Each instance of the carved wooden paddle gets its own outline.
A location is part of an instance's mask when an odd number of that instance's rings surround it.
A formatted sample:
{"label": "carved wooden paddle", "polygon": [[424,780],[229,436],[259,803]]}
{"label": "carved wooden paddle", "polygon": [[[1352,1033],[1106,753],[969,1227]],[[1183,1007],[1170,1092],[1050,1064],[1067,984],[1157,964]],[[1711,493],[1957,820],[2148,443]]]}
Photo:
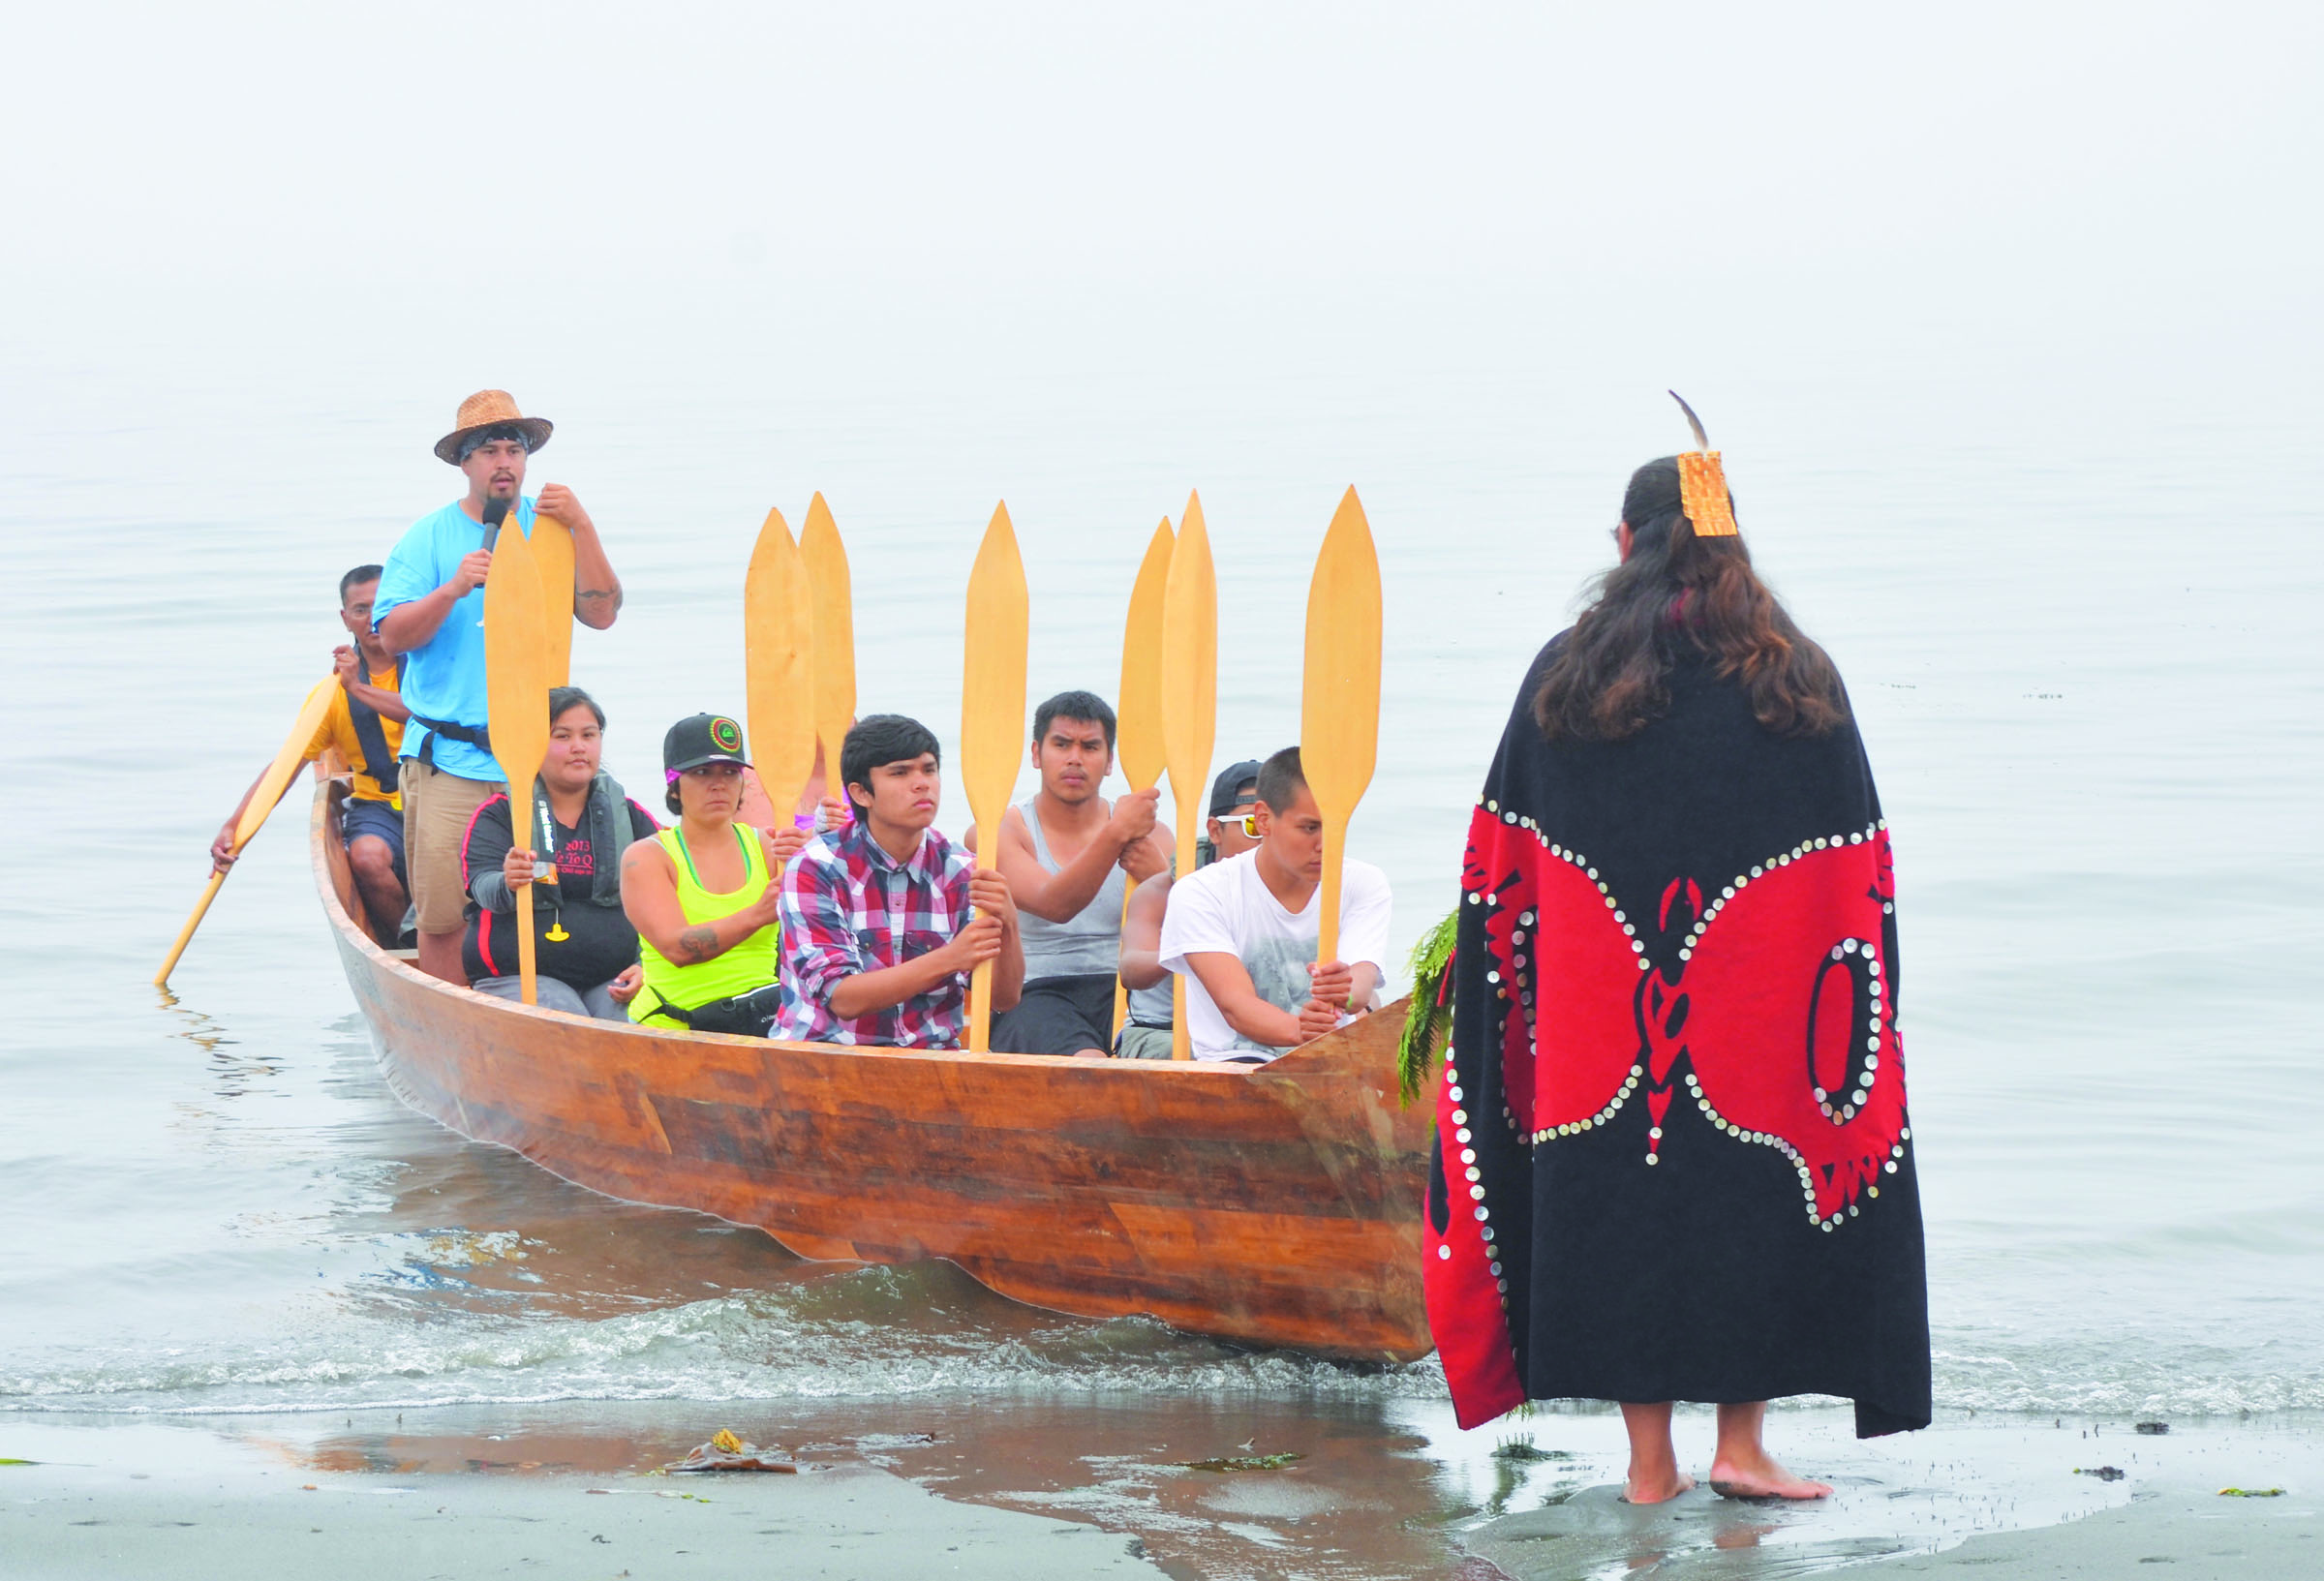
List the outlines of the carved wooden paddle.
{"label": "carved wooden paddle", "polygon": [[1302,769],[1324,824],[1318,960],[1330,961],[1337,957],[1345,839],[1350,821],[1376,767],[1382,653],[1382,593],[1375,546],[1355,489],[1350,486],[1333,516],[1313,572],[1306,620],[1300,743]]}
{"label": "carved wooden paddle", "polygon": [[[1177,810],[1177,865],[1181,878],[1195,871],[1202,802],[1214,746],[1216,701],[1216,593],[1215,573],[1198,494],[1190,494],[1170,562],[1163,604],[1161,707],[1164,750]],[[1191,1058],[1185,976],[1174,974],[1174,1060]]]}
{"label": "carved wooden paddle", "polygon": [[745,588],[747,711],[755,773],[779,821],[790,818],[811,772],[816,744],[812,597],[807,566],[779,509],[769,510],[749,565]]}
{"label": "carved wooden paddle", "polygon": [[841,771],[841,747],[856,708],[856,675],[852,622],[851,577],[846,552],[830,510],[819,492],[811,498],[798,544],[811,589],[813,715],[825,770],[826,794],[849,801]]}
{"label": "carved wooden paddle", "polygon": [[[1024,754],[1029,600],[1021,556],[1004,502],[994,513],[972,568],[966,594],[961,776],[979,837],[976,859],[979,868],[996,867],[1000,827]],[[993,964],[989,961],[975,968],[971,978],[969,1050],[989,1052]]]}
{"label": "carved wooden paddle", "polygon": [[[1150,540],[1133,585],[1126,620],[1117,705],[1117,762],[1132,790],[1142,792],[1154,786],[1166,769],[1161,715],[1163,601],[1176,539],[1168,517],[1163,517]],[[1117,977],[1113,1025],[1117,1040],[1127,1016],[1127,989]],[[1125,882],[1124,922],[1137,879]]]}
{"label": "carved wooden paddle", "polygon": [[[317,684],[308,693],[279,751],[251,793],[236,827],[232,849],[237,857],[266,820],[305,758],[306,749],[327,715],[339,684],[335,674]],[[206,887],[153,980],[157,988],[164,987],[224,882],[226,870],[214,870]]]}
{"label": "carved wooden paddle", "polygon": [[542,581],[547,659],[546,677],[552,688],[570,684],[570,657],[573,639],[575,590],[574,551],[569,529],[557,518],[536,512],[530,542]]}
{"label": "carved wooden paddle", "polygon": [[[538,847],[534,825],[534,789],[549,742],[548,697],[550,654],[540,567],[526,532],[501,533],[484,588],[484,623],[489,738],[509,793],[512,836],[518,844]],[[516,888],[521,996],[527,1005],[537,1003],[533,885]]]}

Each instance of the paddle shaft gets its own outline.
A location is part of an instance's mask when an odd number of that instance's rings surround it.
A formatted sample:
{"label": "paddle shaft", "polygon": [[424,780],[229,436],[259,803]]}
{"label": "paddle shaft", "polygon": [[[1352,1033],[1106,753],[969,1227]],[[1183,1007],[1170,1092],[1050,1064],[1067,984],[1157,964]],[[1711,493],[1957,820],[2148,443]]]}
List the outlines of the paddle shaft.
{"label": "paddle shaft", "polygon": [[[318,731],[341,686],[334,674],[311,687],[276,757],[253,785],[238,812],[231,846],[231,856],[238,858],[288,790],[292,775],[307,759],[305,749]],[[225,871],[217,870],[153,981],[157,988],[163,988],[222,884]]]}
{"label": "paddle shaft", "polygon": [[521,995],[523,1004],[533,1005],[537,1003],[536,960],[536,946],[534,933],[534,907],[533,885],[528,884],[516,888]]}
{"label": "paddle shaft", "polygon": [[[1197,813],[1201,801],[1199,782],[1191,788],[1178,787],[1173,778],[1177,806],[1177,872],[1188,875],[1195,870],[1198,855],[1196,842]],[[1172,976],[1173,989],[1173,1021],[1172,1057],[1174,1061],[1188,1061],[1192,1059],[1186,973],[1174,972]]]}
{"label": "paddle shaft", "polygon": [[1348,827],[1348,819],[1326,817],[1324,830],[1323,864],[1320,885],[1318,963],[1329,963],[1338,957],[1345,839]]}
{"label": "paddle shaft", "polygon": [[[1128,990],[1117,970],[1116,985],[1112,1031],[1116,1046],[1126,1023]],[[1119,937],[1125,932],[1132,899],[1138,887],[1138,879],[1126,876],[1122,913],[1122,927],[1117,931],[1117,950]]]}
{"label": "paddle shaft", "polygon": [[157,988],[165,987],[170,975],[219,891],[226,876],[226,871],[222,869],[213,872],[208,884],[175,940],[153,981]]}
{"label": "paddle shaft", "polygon": [[[970,983],[970,1019],[968,1047],[971,1051],[984,1052],[991,1049],[992,989],[994,961],[988,960],[972,968]],[[995,870],[980,857],[976,870]]]}

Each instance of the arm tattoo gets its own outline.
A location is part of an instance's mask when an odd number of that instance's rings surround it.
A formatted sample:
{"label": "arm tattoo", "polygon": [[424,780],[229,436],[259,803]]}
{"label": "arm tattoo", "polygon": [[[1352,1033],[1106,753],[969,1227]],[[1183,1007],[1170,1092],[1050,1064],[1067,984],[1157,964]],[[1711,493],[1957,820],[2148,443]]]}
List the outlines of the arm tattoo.
{"label": "arm tattoo", "polygon": [[698,963],[714,958],[719,953],[716,928],[709,924],[686,927],[679,935],[678,942],[679,951],[692,962]]}
{"label": "arm tattoo", "polygon": [[576,595],[578,600],[610,600],[613,609],[618,612],[623,603],[623,592],[618,586],[611,590],[602,590],[591,589],[579,591]]}

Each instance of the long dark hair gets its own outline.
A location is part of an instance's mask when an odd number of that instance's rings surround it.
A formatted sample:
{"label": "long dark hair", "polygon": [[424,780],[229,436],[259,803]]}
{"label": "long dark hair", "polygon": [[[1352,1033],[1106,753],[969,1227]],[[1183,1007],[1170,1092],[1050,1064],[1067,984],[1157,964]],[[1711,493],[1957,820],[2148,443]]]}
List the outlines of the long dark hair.
{"label": "long dark hair", "polygon": [[1621,513],[1634,537],[1630,558],[1603,574],[1593,598],[1545,670],[1531,709],[1546,737],[1611,741],[1633,736],[1669,707],[1668,675],[1690,653],[1707,658],[1720,678],[1739,681],[1760,724],[1782,738],[1825,735],[1849,716],[1838,670],[1820,648],[1802,633],[1756,572],[1741,536],[1698,537],[1683,509],[1676,457],[1664,457],[1639,468],[1630,479]]}

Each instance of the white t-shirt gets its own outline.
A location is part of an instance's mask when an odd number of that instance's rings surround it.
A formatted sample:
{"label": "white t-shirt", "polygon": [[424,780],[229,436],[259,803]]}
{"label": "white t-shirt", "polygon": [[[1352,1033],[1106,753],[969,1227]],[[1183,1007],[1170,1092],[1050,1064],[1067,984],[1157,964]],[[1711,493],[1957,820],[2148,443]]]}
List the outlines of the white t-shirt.
{"label": "white t-shirt", "polygon": [[[1316,961],[1319,939],[1321,885],[1296,917],[1274,897],[1257,869],[1257,849],[1213,864],[1173,883],[1159,942],[1162,966],[1185,977],[1191,1050],[1195,1059],[1217,1060],[1246,1054],[1276,1055],[1284,1050],[1257,1044],[1235,1031],[1185,959],[1192,953],[1233,954],[1243,963],[1261,999],[1296,1015],[1310,997],[1311,982],[1307,967]],[[1391,915],[1391,892],[1381,869],[1349,858],[1343,864],[1338,957],[1350,965],[1371,962],[1384,976]]]}

